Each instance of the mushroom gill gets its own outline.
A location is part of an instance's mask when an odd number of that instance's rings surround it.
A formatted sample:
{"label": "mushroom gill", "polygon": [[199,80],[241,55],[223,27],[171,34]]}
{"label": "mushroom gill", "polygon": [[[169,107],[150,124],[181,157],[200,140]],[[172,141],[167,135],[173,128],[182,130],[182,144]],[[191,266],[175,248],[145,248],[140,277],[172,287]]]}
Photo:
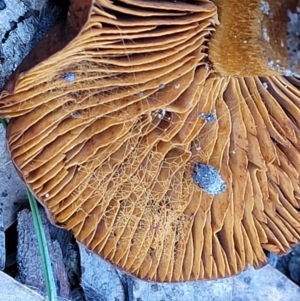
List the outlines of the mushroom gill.
{"label": "mushroom gill", "polygon": [[293,77],[254,75],[246,77],[225,75],[215,69],[209,58],[209,42],[219,25],[217,5],[210,1],[179,1],[95,0],[89,19],[82,32],[69,45],[20,76],[14,84],[14,94],[3,91],[0,103],[0,115],[11,119],[7,133],[8,146],[14,163],[30,189],[47,210],[53,222],[72,231],[78,241],[97,254],[123,270],[142,279],[164,282],[172,282],[219,278],[237,274],[251,265],[259,267],[266,263],[265,250],[278,254],[286,253],[300,241],[300,189],[299,184],[300,162],[300,81]]}

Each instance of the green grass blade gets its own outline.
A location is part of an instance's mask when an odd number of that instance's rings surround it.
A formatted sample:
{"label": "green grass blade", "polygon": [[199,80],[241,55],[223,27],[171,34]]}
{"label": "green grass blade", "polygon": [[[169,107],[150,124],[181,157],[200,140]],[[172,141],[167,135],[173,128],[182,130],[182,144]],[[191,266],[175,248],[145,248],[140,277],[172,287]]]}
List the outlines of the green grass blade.
{"label": "green grass blade", "polygon": [[[55,283],[52,269],[51,262],[48,250],[46,238],[38,208],[37,202],[34,197],[31,193],[27,187],[27,193],[31,210],[32,212],[34,226],[38,241],[39,249],[41,256],[42,263],[44,274],[46,284],[48,299],[50,301],[57,301],[57,295]],[[0,118],[0,122],[6,130],[8,124],[7,120]]]}
{"label": "green grass blade", "polygon": [[0,122],[6,130],[8,123],[6,120],[7,119],[4,119],[0,118]]}
{"label": "green grass blade", "polygon": [[38,241],[42,262],[47,290],[48,297],[49,301],[57,301],[57,296],[55,283],[52,270],[50,257],[49,255],[46,238],[41,219],[38,208],[37,202],[30,192],[27,187],[27,193],[32,213],[35,230],[37,235]]}

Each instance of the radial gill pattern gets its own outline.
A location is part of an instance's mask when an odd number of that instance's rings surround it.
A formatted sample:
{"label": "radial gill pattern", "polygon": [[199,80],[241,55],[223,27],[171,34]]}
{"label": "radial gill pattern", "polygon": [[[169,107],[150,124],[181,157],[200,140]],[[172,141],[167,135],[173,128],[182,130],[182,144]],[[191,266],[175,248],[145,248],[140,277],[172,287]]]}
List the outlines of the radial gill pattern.
{"label": "radial gill pattern", "polygon": [[12,118],[7,133],[8,145],[15,164],[33,193],[48,210],[54,221],[72,231],[77,239],[91,250],[125,271],[142,279],[169,282],[218,278],[237,274],[250,264],[258,268],[266,262],[265,250],[280,254],[286,252],[300,240],[300,189],[299,184],[300,162],[300,82],[294,78],[222,77],[213,72],[207,56],[207,43],[218,23],[216,6],[211,1],[151,1],[123,0],[116,1],[96,0],[90,19],[81,35],[67,47],[31,70],[17,81],[14,94],[3,93],[0,103],[0,116]]}

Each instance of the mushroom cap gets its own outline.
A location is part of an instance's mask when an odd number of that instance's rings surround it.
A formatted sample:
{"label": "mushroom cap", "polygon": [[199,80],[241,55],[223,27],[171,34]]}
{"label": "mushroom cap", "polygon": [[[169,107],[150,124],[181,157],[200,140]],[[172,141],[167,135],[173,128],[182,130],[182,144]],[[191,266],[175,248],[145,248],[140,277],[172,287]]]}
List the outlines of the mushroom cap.
{"label": "mushroom cap", "polygon": [[45,208],[53,222],[72,231],[77,240],[91,250],[121,269],[141,279],[164,282],[213,279],[237,274],[251,265],[259,267],[266,263],[265,250],[278,254],[288,252],[300,239],[300,189],[299,185],[300,163],[300,80],[281,76],[263,77],[222,76],[212,70],[207,53],[207,44],[218,23],[216,6],[210,1],[168,2],[121,0],[114,3],[104,0],[96,0],[90,17],[81,34],[64,48],[14,80],[14,94],[3,91],[0,101],[0,115],[11,119],[7,133],[8,146],[15,165],[32,192]]}

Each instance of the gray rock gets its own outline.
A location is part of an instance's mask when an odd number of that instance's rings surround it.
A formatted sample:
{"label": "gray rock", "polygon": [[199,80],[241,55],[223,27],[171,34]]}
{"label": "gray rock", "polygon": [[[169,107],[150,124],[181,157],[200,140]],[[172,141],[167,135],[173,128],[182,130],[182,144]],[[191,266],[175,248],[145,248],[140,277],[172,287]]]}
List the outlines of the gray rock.
{"label": "gray rock", "polygon": [[176,284],[155,284],[133,279],[132,288],[133,301],[180,301],[184,300],[193,301],[206,301],[210,300],[219,301],[287,301],[300,299],[300,289],[279,272],[269,265],[257,271],[251,268],[237,276],[229,278],[212,281],[195,282]]}
{"label": "gray rock", "polygon": [[[42,267],[41,257],[38,244],[36,233],[34,228],[32,215],[30,211],[25,209],[18,213],[18,224],[17,228],[18,232],[18,249],[17,254],[18,272],[17,280],[26,285],[36,290],[42,294],[46,292],[46,288],[43,268]],[[46,215],[43,210],[39,210],[40,213],[47,242],[48,251],[50,256],[53,274],[58,296],[67,299],[69,298],[71,293],[65,268],[61,249],[57,240],[52,241],[50,237]]]}
{"label": "gray rock", "polygon": [[[0,209],[4,212],[3,217],[3,223],[4,231],[13,224],[16,219],[16,213],[19,208],[26,200],[27,203],[26,189],[24,183],[20,178],[17,173],[15,168],[12,163],[6,147],[5,129],[0,123],[0,184],[1,182],[0,191]],[[0,70],[1,73],[1,67]]]}
{"label": "gray rock", "polygon": [[16,281],[12,278],[4,273],[0,272],[0,301],[45,301],[47,300],[34,291]]}
{"label": "gray rock", "polygon": [[[86,296],[87,300],[127,301],[207,301],[211,300],[216,301],[281,301],[300,300],[300,288],[281,273],[270,265],[267,265],[258,271],[251,267],[244,272],[234,277],[217,280],[179,283],[171,284],[151,283],[134,278],[114,269],[110,264],[106,262],[96,255],[87,251],[82,245],[80,248],[82,273],[82,286]],[[127,298],[125,300],[124,291]]]}
{"label": "gray rock", "polygon": [[125,294],[122,282],[116,270],[109,264],[102,260],[95,254],[86,250],[86,248],[79,244],[80,255],[81,261],[81,286],[84,292],[87,301],[125,301]]}

